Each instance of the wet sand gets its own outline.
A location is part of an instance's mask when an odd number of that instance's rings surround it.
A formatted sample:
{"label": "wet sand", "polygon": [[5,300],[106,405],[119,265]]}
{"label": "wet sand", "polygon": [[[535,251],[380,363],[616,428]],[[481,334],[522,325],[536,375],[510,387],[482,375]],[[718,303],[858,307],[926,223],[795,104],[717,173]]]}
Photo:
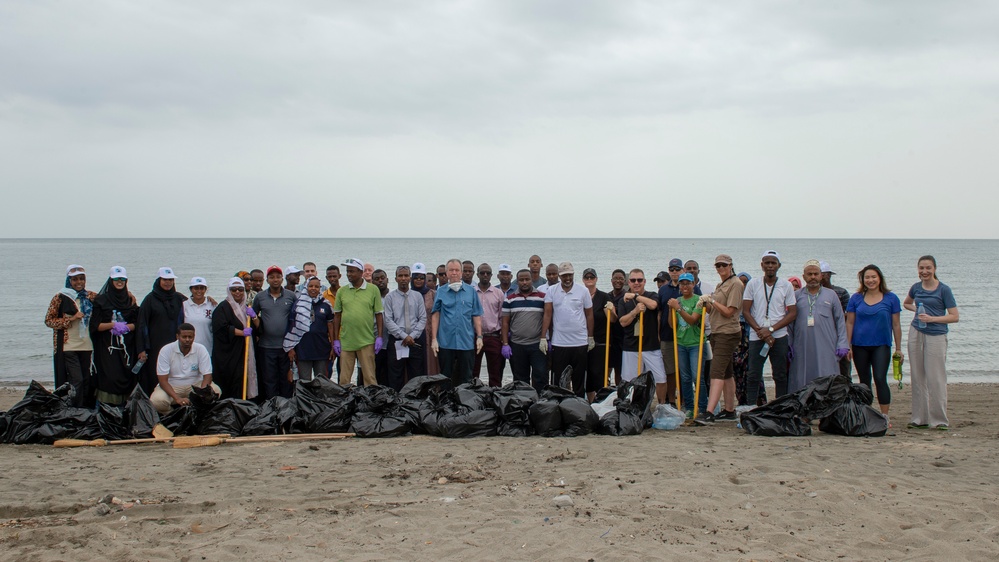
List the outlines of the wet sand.
{"label": "wet sand", "polygon": [[[695,556],[716,560],[912,560],[994,560],[999,550],[999,384],[955,384],[950,386],[951,431],[907,430],[910,392],[895,390],[891,435],[881,438],[847,438],[819,433],[803,438],[753,438],[729,423],[667,431],[650,430],[636,437],[442,439],[423,436],[390,439],[251,444],[182,449],[157,444],[57,450],[49,446],[0,445],[0,558],[10,560],[244,560],[250,557],[284,560],[622,560],[674,559]],[[24,390],[0,389],[0,410],[8,409]],[[552,499],[563,493],[571,497],[572,506],[557,508]],[[105,508],[98,504],[107,495],[118,499]]]}

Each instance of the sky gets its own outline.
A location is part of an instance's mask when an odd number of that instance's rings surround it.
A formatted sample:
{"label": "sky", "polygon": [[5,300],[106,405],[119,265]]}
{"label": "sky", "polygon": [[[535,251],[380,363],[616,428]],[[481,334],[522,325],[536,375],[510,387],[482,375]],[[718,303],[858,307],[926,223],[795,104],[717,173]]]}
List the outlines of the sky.
{"label": "sky", "polygon": [[313,237],[998,238],[995,196],[999,181],[999,3],[992,1],[683,2],[603,1],[205,1],[0,1],[0,237]]}

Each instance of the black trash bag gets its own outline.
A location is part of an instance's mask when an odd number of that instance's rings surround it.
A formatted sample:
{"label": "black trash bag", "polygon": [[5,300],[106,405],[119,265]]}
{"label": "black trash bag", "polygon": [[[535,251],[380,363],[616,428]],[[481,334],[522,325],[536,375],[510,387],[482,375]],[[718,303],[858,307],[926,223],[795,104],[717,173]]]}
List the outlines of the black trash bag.
{"label": "black trash bag", "polygon": [[2,439],[4,443],[26,444],[33,443],[50,444],[58,439],[69,438],[92,440],[104,437],[95,410],[73,407],[71,403],[74,393],[71,385],[65,384],[55,391],[51,393],[36,381],[32,381],[24,397],[5,414],[7,426]]}
{"label": "black trash bag", "polygon": [[476,378],[470,382],[459,385],[455,390],[455,396],[458,402],[474,410],[495,408],[495,393],[496,389],[482,383],[480,379]]}
{"label": "black trash bag", "polygon": [[815,379],[803,388],[794,393],[802,407],[802,415],[812,419],[825,418],[838,408],[847,398],[852,385],[849,377],[838,374]]}
{"label": "black trash bag", "polygon": [[785,395],[775,399],[762,406],[741,414],[740,422],[744,430],[751,435],[776,437],[774,436],[806,436],[811,435],[811,426],[802,419],[804,412],[804,407],[798,396],[808,387],[796,393]]}
{"label": "black trash bag", "polygon": [[288,434],[292,432],[292,425],[297,412],[294,401],[280,396],[275,396],[261,404],[256,416],[245,424],[242,429],[242,435],[253,436],[267,435]]}
{"label": "black trash bag", "polygon": [[125,407],[118,405],[111,405],[103,403],[98,403],[96,411],[97,418],[97,422],[100,428],[104,439],[109,440],[123,440],[132,438],[132,433],[127,420],[127,413]]}
{"label": "black trash bag", "polygon": [[495,391],[493,395],[495,408],[499,418],[499,422],[496,433],[501,436],[514,437],[528,436],[533,435],[534,430],[531,424],[529,412],[531,406],[538,401],[539,397],[534,388],[528,383],[521,381],[515,381]]}
{"label": "black trash bag", "polygon": [[400,397],[410,400],[417,400],[421,401],[427,398],[432,390],[446,390],[450,388],[450,378],[441,374],[436,375],[426,375],[412,378],[405,384],[399,392]]}
{"label": "black trash bag", "polygon": [[599,417],[585,398],[573,396],[558,402],[563,426],[563,436],[568,437],[573,437],[587,435],[596,431],[600,422]]}
{"label": "black trash bag", "polygon": [[615,410],[608,413],[601,417],[598,432],[602,434],[619,436],[624,435],[637,435],[643,432],[645,428],[651,427],[652,417],[650,406],[655,393],[654,379],[651,371],[647,371],[634,379],[623,383],[617,392],[618,397],[615,403]]}
{"label": "black trash bag", "polygon": [[534,432],[538,435],[545,437],[555,437],[562,436],[562,420],[558,400],[546,398],[541,398],[539,401],[531,405],[529,409],[529,416]]}
{"label": "black trash bag", "polygon": [[485,410],[469,410],[448,415],[442,416],[439,422],[441,436],[447,438],[462,438],[495,436],[497,432],[498,416],[495,410],[489,409]]}
{"label": "black trash bag", "polygon": [[423,428],[428,434],[449,438],[495,436],[498,419],[495,409],[485,409],[481,395],[471,388],[461,388],[452,391],[432,392],[421,407],[420,417]]}
{"label": "black trash bag", "polygon": [[195,414],[196,425],[200,426],[203,418],[209,414],[214,406],[220,399],[210,387],[204,388],[193,386],[188,397],[190,405]]}
{"label": "black trash bag", "polygon": [[160,424],[164,426],[176,436],[189,435],[195,435],[197,430],[196,415],[195,410],[189,406],[183,406],[175,409],[160,418]]}
{"label": "black trash bag", "polygon": [[617,394],[617,386],[608,386],[596,391],[593,403],[598,403],[603,401],[609,396],[613,394]]}
{"label": "black trash bag", "polygon": [[570,437],[586,435],[595,431],[599,424],[599,418],[586,399],[575,395],[570,390],[549,385],[544,391],[539,401],[531,406],[529,412],[531,422],[537,434],[547,437],[565,436]]}
{"label": "black trash bag", "polygon": [[452,414],[457,411],[457,406],[454,401],[449,390],[433,390],[420,406],[419,413],[420,422],[422,430],[426,433],[438,437],[442,436],[442,431],[439,426],[440,418],[445,415]]}
{"label": "black trash bag", "polygon": [[241,435],[244,426],[258,414],[259,408],[254,402],[232,398],[228,398],[216,401],[208,412],[199,414],[196,430],[197,434],[204,435],[227,434],[233,436]]}
{"label": "black trash bag", "polygon": [[873,395],[869,387],[859,384],[851,384],[846,400],[828,416],[822,418],[819,425],[819,430],[828,433],[847,436],[868,437],[880,437],[886,435],[888,428],[888,418],[878,410],[872,407]]}
{"label": "black trash bag", "polygon": [[355,389],[354,393],[357,403],[356,411],[351,421],[350,430],[358,437],[368,438],[401,436],[411,433],[412,423],[410,415],[401,408],[402,401],[395,390],[389,387],[374,385]]}
{"label": "black trash bag", "polygon": [[136,386],[125,405],[125,412],[127,416],[131,434],[135,438],[148,438],[153,437],[153,428],[160,423],[160,415],[152,404],[148,397],[139,385]]}
{"label": "black trash bag", "polygon": [[356,399],[353,391],[322,377],[315,377],[310,381],[297,381],[293,401],[296,413],[292,426],[293,433],[339,433],[348,431],[356,408]]}

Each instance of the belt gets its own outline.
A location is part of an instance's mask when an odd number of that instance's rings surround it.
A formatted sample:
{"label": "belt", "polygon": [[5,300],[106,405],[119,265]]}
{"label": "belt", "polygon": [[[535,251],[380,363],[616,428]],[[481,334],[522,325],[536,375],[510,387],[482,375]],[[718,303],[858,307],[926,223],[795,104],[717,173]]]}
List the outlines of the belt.
{"label": "belt", "polygon": [[483,333],[483,337],[500,337],[500,331],[495,331],[497,332]]}

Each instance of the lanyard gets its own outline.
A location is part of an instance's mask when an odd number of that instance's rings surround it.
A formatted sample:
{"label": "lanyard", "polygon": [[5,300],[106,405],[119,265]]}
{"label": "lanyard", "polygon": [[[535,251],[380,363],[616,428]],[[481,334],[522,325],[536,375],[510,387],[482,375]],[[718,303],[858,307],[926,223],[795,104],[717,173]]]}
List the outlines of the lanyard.
{"label": "lanyard", "polygon": [[806,291],[806,295],[808,302],[809,307],[809,311],[808,316],[811,317],[813,316],[813,309],[816,302],[817,302],[818,294],[813,296]]}
{"label": "lanyard", "polygon": [[767,285],[764,279],[762,282],[763,288],[766,301],[766,311],[765,318],[769,321],[769,315],[770,303],[773,296],[776,290],[777,280],[778,282],[779,278],[775,278],[774,284],[769,294],[767,292]]}

